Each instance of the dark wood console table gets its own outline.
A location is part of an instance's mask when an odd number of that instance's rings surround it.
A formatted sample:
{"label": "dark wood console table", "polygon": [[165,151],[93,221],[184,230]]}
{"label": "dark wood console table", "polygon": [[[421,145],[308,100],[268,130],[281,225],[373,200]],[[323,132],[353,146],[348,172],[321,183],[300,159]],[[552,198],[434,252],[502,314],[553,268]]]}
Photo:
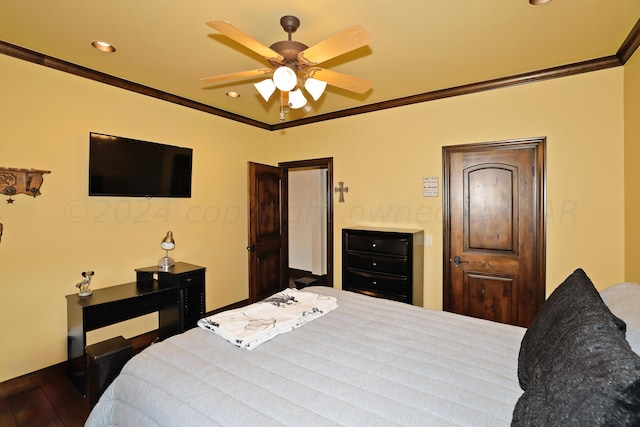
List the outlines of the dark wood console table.
{"label": "dark wood console table", "polygon": [[86,394],[86,332],[158,311],[159,327],[159,339],[162,340],[196,326],[197,321],[205,315],[205,267],[180,262],[166,271],[154,266],[136,269],[136,282],[93,290],[92,296],[81,297],[77,294],[67,295],[68,355],[69,375],[83,393]]}

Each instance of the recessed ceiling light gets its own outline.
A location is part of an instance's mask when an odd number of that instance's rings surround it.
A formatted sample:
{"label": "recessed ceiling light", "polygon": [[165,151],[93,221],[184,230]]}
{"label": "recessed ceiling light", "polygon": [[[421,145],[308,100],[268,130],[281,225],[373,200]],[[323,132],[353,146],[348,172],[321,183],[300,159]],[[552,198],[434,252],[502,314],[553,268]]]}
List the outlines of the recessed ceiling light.
{"label": "recessed ceiling light", "polygon": [[548,3],[552,1],[553,0],[529,0],[529,3],[532,5],[540,5]]}
{"label": "recessed ceiling light", "polygon": [[103,52],[111,53],[116,51],[116,47],[107,42],[96,40],[91,43],[93,47]]}
{"label": "recessed ceiling light", "polygon": [[225,93],[227,94],[226,95],[231,98],[239,98],[240,96],[240,94],[234,91],[230,91]]}

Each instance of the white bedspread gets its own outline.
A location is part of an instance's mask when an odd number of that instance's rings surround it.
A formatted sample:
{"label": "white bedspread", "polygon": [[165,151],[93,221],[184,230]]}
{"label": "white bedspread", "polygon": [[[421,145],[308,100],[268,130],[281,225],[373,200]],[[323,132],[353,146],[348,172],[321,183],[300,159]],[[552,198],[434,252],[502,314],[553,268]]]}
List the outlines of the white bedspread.
{"label": "white bedspread", "polygon": [[277,425],[306,426],[354,425],[363,426],[495,426],[509,425],[515,403],[522,392],[517,382],[517,360],[520,342],[525,330],[521,328],[427,309],[322,287],[311,287],[304,290],[336,297],[339,305],[337,309],[291,332],[279,335],[250,352],[232,345],[214,334],[198,328],[153,345],[132,359],[102,397],[87,421],[88,426],[273,426]]}

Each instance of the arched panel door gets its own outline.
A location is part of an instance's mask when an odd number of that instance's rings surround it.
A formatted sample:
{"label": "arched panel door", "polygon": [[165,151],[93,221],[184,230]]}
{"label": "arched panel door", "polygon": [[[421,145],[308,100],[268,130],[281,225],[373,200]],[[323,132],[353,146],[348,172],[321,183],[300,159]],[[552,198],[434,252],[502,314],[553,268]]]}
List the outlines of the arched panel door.
{"label": "arched panel door", "polygon": [[448,147],[443,148],[444,172],[444,266],[443,309],[453,312],[515,325],[528,326],[545,299],[544,174],[544,139],[533,139]]}

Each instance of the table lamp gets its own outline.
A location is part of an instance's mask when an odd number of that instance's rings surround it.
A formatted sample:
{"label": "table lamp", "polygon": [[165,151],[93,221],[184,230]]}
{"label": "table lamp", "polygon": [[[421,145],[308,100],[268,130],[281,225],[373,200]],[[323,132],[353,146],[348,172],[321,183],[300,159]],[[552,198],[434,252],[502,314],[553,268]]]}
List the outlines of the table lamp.
{"label": "table lamp", "polygon": [[174,259],[168,256],[168,251],[175,248],[175,243],[172,232],[169,230],[164,238],[161,242],[161,247],[165,252],[165,256],[158,261],[158,266],[164,270],[167,270],[175,265]]}

